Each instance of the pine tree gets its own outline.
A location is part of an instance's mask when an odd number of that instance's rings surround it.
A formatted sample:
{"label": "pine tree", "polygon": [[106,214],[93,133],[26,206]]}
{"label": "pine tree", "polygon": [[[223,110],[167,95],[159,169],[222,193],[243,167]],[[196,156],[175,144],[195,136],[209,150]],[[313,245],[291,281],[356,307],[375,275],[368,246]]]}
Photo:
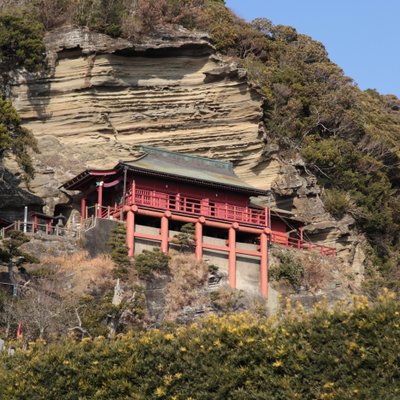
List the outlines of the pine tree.
{"label": "pine tree", "polygon": [[193,247],[195,242],[194,234],[195,236],[195,228],[194,224],[190,223],[187,223],[182,226],[179,233],[175,235],[172,242],[176,245],[179,246],[179,250],[182,252],[190,251]]}
{"label": "pine tree", "polygon": [[113,272],[114,278],[119,278],[123,280],[127,278],[129,268],[131,264],[131,261],[128,255],[128,248],[126,244],[126,226],[123,224],[118,224],[112,231],[109,240],[108,245],[111,249],[111,257],[115,264]]}

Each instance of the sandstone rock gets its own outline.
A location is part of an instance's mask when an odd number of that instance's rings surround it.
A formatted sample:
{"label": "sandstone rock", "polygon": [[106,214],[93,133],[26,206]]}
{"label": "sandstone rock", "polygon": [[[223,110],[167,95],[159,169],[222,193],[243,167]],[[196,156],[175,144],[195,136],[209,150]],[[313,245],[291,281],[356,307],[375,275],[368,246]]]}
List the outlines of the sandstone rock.
{"label": "sandstone rock", "polygon": [[[133,43],[80,29],[66,27],[47,34],[46,43],[48,54],[54,65],[51,76],[19,76],[12,89],[13,101],[26,127],[32,130],[39,141],[41,154],[34,156],[37,175],[31,186],[34,193],[44,197],[50,209],[54,208],[54,198],[58,196],[61,203],[68,200],[63,196],[55,195],[56,188],[73,175],[88,166],[101,167],[113,165],[120,159],[129,159],[135,155],[139,144],[151,145],[213,158],[232,160],[244,178],[249,177],[263,187],[262,174],[258,180],[258,171],[254,172],[263,150],[263,141],[257,133],[262,116],[262,101],[260,95],[251,90],[237,68],[210,55],[212,47],[202,34],[189,34],[185,30],[171,38],[153,38],[141,43]],[[227,68],[232,74],[217,82],[206,82],[204,75],[219,68]],[[189,48],[196,50],[196,56],[190,55]]]}

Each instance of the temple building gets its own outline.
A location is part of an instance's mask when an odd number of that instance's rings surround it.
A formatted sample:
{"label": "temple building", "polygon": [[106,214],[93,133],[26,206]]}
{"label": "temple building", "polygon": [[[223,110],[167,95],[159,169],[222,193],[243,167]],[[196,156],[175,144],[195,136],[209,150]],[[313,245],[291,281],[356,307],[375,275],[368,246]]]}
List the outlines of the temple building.
{"label": "temple building", "polygon": [[87,169],[63,185],[66,190],[81,192],[80,210],[82,227],[89,218],[113,220],[126,223],[128,252],[131,257],[145,249],[158,247],[166,254],[174,244],[174,237],[183,225],[190,223],[195,227],[193,250],[198,261],[204,260],[227,272],[231,288],[248,289],[256,287],[263,297],[268,297],[268,250],[271,243],[304,250],[317,251],[323,255],[334,256],[336,250],[302,240],[302,223],[292,219],[288,224],[288,216],[278,210],[253,205],[252,199],[262,196],[266,205],[271,192],[249,186],[236,175],[230,162],[209,159],[142,146],[143,156],[131,161],[120,161],[113,169],[105,170]]}

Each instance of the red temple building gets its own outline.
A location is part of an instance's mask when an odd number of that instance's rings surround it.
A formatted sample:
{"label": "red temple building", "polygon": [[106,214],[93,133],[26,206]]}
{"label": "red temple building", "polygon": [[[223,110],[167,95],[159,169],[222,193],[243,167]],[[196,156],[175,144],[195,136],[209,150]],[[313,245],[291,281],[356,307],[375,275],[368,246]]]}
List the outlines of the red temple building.
{"label": "red temple building", "polygon": [[132,161],[120,161],[113,169],[107,170],[88,169],[64,184],[64,189],[81,192],[81,210],[82,225],[90,217],[112,219],[126,223],[128,252],[131,257],[145,249],[157,246],[166,254],[173,245],[173,238],[183,224],[192,223],[195,227],[195,256],[197,260],[205,260],[226,270],[231,288],[257,287],[265,298],[268,294],[268,249],[270,242],[302,250],[317,251],[323,255],[334,256],[336,250],[303,240],[301,223],[292,220],[291,224],[287,224],[287,217],[276,211],[251,205],[251,199],[260,196],[269,196],[271,192],[251,187],[234,174],[232,163],[209,159],[142,146],[143,155]]}

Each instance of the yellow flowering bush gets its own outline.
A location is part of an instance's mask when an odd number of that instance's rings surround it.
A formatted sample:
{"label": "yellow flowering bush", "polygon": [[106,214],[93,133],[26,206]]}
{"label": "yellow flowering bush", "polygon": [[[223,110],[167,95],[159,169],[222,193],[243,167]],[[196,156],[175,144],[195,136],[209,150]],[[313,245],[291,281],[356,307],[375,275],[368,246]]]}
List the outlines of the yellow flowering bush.
{"label": "yellow flowering bush", "polygon": [[250,399],[312,400],[319,399],[399,399],[400,395],[400,303],[391,297],[389,293],[384,293],[375,304],[371,305],[364,299],[356,299],[350,308],[340,304],[333,308],[318,307],[309,315],[297,307],[290,310],[280,318],[261,319],[245,313],[219,317],[212,315],[185,327],[170,327],[137,334],[131,333],[108,340],[103,338],[78,342],[68,337],[59,343],[33,345],[28,351],[18,350],[12,358],[4,354],[0,358],[0,396],[1,400],[72,399],[155,399],[198,400],[221,399],[245,400]]}

